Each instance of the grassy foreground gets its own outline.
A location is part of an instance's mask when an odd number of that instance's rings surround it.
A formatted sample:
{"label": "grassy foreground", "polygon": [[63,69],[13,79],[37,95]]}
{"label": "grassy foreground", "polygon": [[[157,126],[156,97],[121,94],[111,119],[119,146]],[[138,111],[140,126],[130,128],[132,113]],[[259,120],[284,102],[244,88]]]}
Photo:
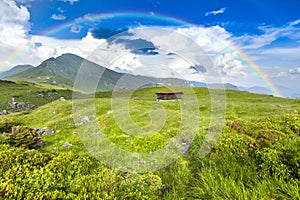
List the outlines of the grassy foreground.
{"label": "grassy foreground", "polygon": [[[44,128],[48,130],[55,129],[55,133],[35,136],[40,138],[47,144],[39,148],[33,149],[17,147],[9,140],[7,134],[0,136],[0,198],[7,199],[300,199],[300,114],[300,100],[286,99],[235,91],[226,91],[226,111],[225,116],[226,122],[221,132],[218,142],[205,157],[199,157],[204,136],[211,128],[209,121],[211,113],[210,94],[208,90],[203,88],[194,88],[198,101],[198,106],[202,121],[198,125],[196,135],[187,153],[171,164],[156,171],[144,173],[124,172],[113,169],[104,165],[89,153],[86,149],[86,142],[81,138],[82,134],[75,123],[71,100],[61,101],[56,99],[39,105],[36,109],[0,116],[0,132],[8,132],[11,126],[22,125],[31,128]],[[155,92],[164,88],[140,89],[133,93],[128,103],[129,115],[133,122],[142,127],[152,123],[148,112],[163,107],[166,114],[166,121],[159,131],[151,133],[149,137],[136,137],[125,132],[116,121],[114,117],[118,110],[111,107],[113,99],[109,93],[97,93],[94,103],[96,109],[94,118],[99,123],[101,130],[114,144],[129,152],[150,152],[158,150],[167,144],[181,130],[181,112],[179,102],[155,102]],[[26,96],[27,87],[17,98],[34,101],[36,97]],[[2,97],[3,106],[12,98],[13,91]],[[73,145],[68,148],[63,146],[67,142]],[[174,88],[179,91],[185,88]],[[23,86],[17,85],[22,88],[31,86]],[[89,109],[87,105],[87,114]]]}

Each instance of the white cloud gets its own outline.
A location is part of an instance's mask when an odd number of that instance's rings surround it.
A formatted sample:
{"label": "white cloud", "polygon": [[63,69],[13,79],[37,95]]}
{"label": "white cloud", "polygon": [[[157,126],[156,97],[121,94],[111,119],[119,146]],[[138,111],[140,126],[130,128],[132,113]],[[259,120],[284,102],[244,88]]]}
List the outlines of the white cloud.
{"label": "white cloud", "polygon": [[224,13],[226,10],[226,8],[220,8],[219,10],[211,11],[205,13],[205,16],[216,15]]}
{"label": "white cloud", "polygon": [[[159,65],[160,72],[152,74],[153,75],[158,74],[165,77],[170,76],[170,72],[177,72],[176,78],[177,77],[194,80],[199,80],[201,77],[192,70],[190,68],[191,65],[203,65],[209,70],[201,75],[204,75],[211,80],[216,81],[219,74],[222,76],[234,79],[244,77],[242,78],[248,77],[248,73],[246,67],[229,47],[229,43],[225,41],[230,39],[233,36],[224,29],[218,26],[208,28],[204,27],[178,28],[156,28],[147,29],[147,27],[129,30],[135,35],[130,37],[131,39],[142,38],[153,43],[156,46],[160,48],[159,55],[146,56],[144,55],[131,55],[128,57],[123,57],[120,62],[116,66],[126,70],[131,70],[142,75],[149,75],[151,71],[149,68],[153,68],[156,69]],[[163,50],[174,52],[175,54],[187,56],[184,61],[177,56],[167,57],[167,52],[163,52]],[[115,49],[121,49],[119,47]]]}
{"label": "white cloud", "polygon": [[278,73],[276,77],[279,77],[292,78],[292,79],[300,77],[300,67],[296,68],[290,69],[288,71],[280,72]]}
{"label": "white cloud", "polygon": [[275,56],[279,58],[287,59],[291,59],[298,60],[300,61],[299,57],[300,53],[300,47],[293,47],[287,48],[277,47],[273,47],[275,48],[264,49],[266,50],[261,50],[261,52],[260,53],[265,56],[267,55],[271,56]]}
{"label": "white cloud", "polygon": [[289,73],[292,75],[300,75],[300,67],[299,67],[295,69],[289,69]]}
{"label": "white cloud", "polygon": [[186,36],[190,38],[194,41],[198,43],[207,53],[221,53],[227,50],[225,49],[228,48],[230,38],[232,37],[232,34],[227,31],[223,28],[219,26],[213,26],[211,27],[201,27],[181,28],[177,29],[177,32]]}
{"label": "white cloud", "polygon": [[51,19],[58,20],[65,20],[66,18],[67,17],[61,14],[52,14]]}
{"label": "white cloud", "polygon": [[60,7],[56,9],[61,13],[64,13],[65,11],[61,8]]}
{"label": "white cloud", "polygon": [[249,76],[248,75],[246,72],[246,68],[242,63],[240,60],[236,59],[234,55],[230,53],[228,53],[221,55],[217,55],[215,59],[215,65],[220,69],[220,73],[223,74],[224,74],[230,77],[241,77],[241,76],[245,78]]}
{"label": "white cloud", "polygon": [[[92,34],[88,33],[84,38],[76,40],[63,40],[55,39],[50,37],[34,35],[29,35],[28,33],[30,29],[30,14],[27,8],[21,5],[19,7],[14,0],[1,0],[0,5],[0,70],[6,70],[11,67],[20,64],[28,64],[37,65],[42,61],[51,57],[56,57],[64,53],[73,53],[83,57],[88,57],[97,46],[106,41],[93,38]],[[41,45],[34,45],[38,43]]]}
{"label": "white cloud", "polygon": [[80,1],[78,0],[59,0],[63,2],[68,2],[72,5],[76,2]]}
{"label": "white cloud", "polygon": [[219,26],[213,26],[211,27],[203,27],[183,28],[176,30],[180,33],[190,38],[198,44],[207,54],[218,69],[218,71],[222,77],[232,78],[232,79],[244,77],[248,77],[249,75],[247,68],[240,59],[236,55],[237,52],[234,52],[231,47],[232,45],[230,42],[234,36],[223,28]]}
{"label": "white cloud", "polygon": [[28,33],[30,26],[29,20],[30,18],[30,14],[25,6],[18,6],[15,1],[11,0],[2,0],[0,3],[0,49],[0,66],[1,70],[9,65],[10,65],[10,59],[16,54],[16,50],[20,50],[20,47],[25,47],[28,43],[29,38]]}
{"label": "white cloud", "polygon": [[236,36],[233,40],[234,42],[245,50],[256,50],[259,48],[265,47],[265,46],[269,45],[276,40],[281,37],[287,37],[294,40],[299,40],[300,38],[300,28],[296,26],[300,24],[300,20],[296,20],[296,21],[291,22],[281,27],[263,26],[259,27],[259,28],[263,33],[264,34],[256,35],[244,35],[237,37]]}
{"label": "white cloud", "polygon": [[48,37],[44,36],[32,36],[31,42],[34,43],[41,43],[42,45],[34,49],[37,56],[41,60],[47,59],[47,58],[51,57],[55,57],[59,56],[64,53],[73,53],[85,58],[86,58],[100,45],[106,42],[106,40],[100,39],[95,39],[89,31],[88,33],[85,37],[80,40],[61,40]]}

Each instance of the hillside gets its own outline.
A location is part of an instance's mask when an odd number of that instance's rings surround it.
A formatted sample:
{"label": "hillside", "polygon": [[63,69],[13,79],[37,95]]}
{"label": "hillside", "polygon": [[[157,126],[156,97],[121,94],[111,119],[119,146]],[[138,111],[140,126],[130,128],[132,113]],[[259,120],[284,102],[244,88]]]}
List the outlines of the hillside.
{"label": "hillside", "polygon": [[[132,172],[124,172],[113,169],[104,165],[94,157],[98,151],[90,145],[102,140],[100,132],[88,132],[90,121],[94,120],[101,126],[101,130],[112,143],[126,151],[146,153],[159,150],[169,142],[182,130],[187,131],[181,123],[181,113],[180,102],[175,101],[165,102],[155,102],[155,92],[167,89],[162,87],[136,90],[132,95],[128,103],[118,107],[112,107],[114,100],[118,103],[119,97],[126,93],[121,91],[113,97],[108,93],[97,93],[95,101],[89,98],[77,100],[76,106],[82,105],[84,114],[80,117],[80,123],[76,122],[78,116],[73,109],[74,104],[71,100],[51,102],[31,111],[0,116],[0,129],[14,124],[23,125],[32,128],[45,129],[46,134],[38,135],[46,144],[36,150],[12,147],[7,144],[6,136],[0,137],[0,159],[6,161],[0,167],[0,196],[8,198],[57,198],[148,199],[295,199],[300,198],[300,194],[298,188],[300,184],[299,158],[300,146],[300,101],[231,90],[226,90],[226,106],[225,123],[217,143],[205,157],[200,156],[204,136],[217,127],[210,125],[211,106],[209,89],[203,88],[193,88],[194,92],[197,96],[201,120],[199,124],[197,133],[188,151],[175,162],[165,167],[155,171],[140,174]],[[121,128],[125,125],[115,120],[117,115],[123,116],[125,107],[128,106],[130,119],[142,127],[160,122],[160,118],[155,118],[153,123],[150,117],[155,114],[155,110],[163,108],[162,112],[166,114],[166,120],[161,129],[143,137],[137,137]],[[182,87],[174,87],[175,91],[184,91],[183,98],[188,98],[189,93],[187,89]],[[107,151],[111,161],[118,161],[112,152]],[[95,116],[88,115],[95,104]],[[146,165],[145,161],[141,160],[136,165]],[[127,125],[132,123],[123,117]],[[99,149],[106,150],[102,144]],[[191,142],[187,139],[184,143]]]}
{"label": "hillside", "polygon": [[18,73],[20,73],[28,69],[30,69],[34,67],[35,66],[29,65],[18,65],[9,70],[4,72],[0,73],[0,79],[2,79],[6,77],[12,76]]}
{"label": "hillside", "polygon": [[66,99],[71,99],[72,91],[48,87],[34,84],[35,83],[21,82],[17,83],[13,82],[0,80],[0,89],[1,93],[0,98],[0,115],[4,115],[10,113],[24,111],[28,111],[33,110],[40,106],[44,105],[61,98]]}
{"label": "hillside", "polygon": [[[93,85],[99,81],[96,91],[109,91],[113,89],[134,89],[136,84],[141,83],[141,87],[150,87],[154,86],[158,84],[171,85],[175,85],[182,86],[187,84],[186,81],[178,79],[170,78],[155,78],[151,77],[139,76],[128,74],[119,73],[108,69],[91,62],[73,54],[64,54],[56,58],[50,58],[46,60],[36,67],[28,69],[19,73],[13,74],[9,76],[4,77],[5,80],[16,81],[25,81],[29,82],[47,84],[65,88],[73,89],[74,82],[77,74],[81,66],[83,65],[85,70],[80,72],[82,72],[81,76],[78,80],[82,81],[86,87],[84,92],[95,92],[88,87]],[[126,75],[126,82],[120,86],[116,87],[118,81]],[[149,83],[146,85],[142,84],[144,83]]]}

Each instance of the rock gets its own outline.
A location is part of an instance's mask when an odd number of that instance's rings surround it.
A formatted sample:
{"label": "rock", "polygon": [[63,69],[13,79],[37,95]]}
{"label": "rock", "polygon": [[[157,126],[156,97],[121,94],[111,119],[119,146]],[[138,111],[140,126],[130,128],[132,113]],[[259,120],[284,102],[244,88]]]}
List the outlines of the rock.
{"label": "rock", "polygon": [[16,102],[14,102],[10,104],[9,104],[12,109],[16,109],[18,107],[14,104]]}
{"label": "rock", "polygon": [[27,110],[32,110],[36,108],[36,106],[32,104],[28,104],[27,106]]}
{"label": "rock", "polygon": [[50,129],[48,132],[48,134],[53,134],[57,131],[54,129]]}
{"label": "rock", "polygon": [[103,133],[102,132],[98,132],[93,135],[96,137],[98,137],[103,135]]}
{"label": "rock", "polygon": [[8,114],[7,110],[4,110],[2,111],[3,115],[7,115]]}
{"label": "rock", "polygon": [[81,116],[81,122],[84,124],[92,122],[91,121],[89,117],[87,116],[83,116],[82,118]]}
{"label": "rock", "polygon": [[146,161],[144,160],[138,160],[137,162],[140,164],[146,164]]}
{"label": "rock", "polygon": [[41,140],[33,146],[37,147],[41,147],[47,144],[43,141]]}
{"label": "rock", "polygon": [[25,102],[16,102],[18,103],[18,107],[24,107],[25,106]]}
{"label": "rock", "polygon": [[76,128],[77,127],[80,126],[84,124],[90,123],[91,121],[90,117],[88,116],[79,116],[81,115],[78,116],[80,120],[80,123],[75,123]]}
{"label": "rock", "polygon": [[173,190],[165,185],[163,185],[163,186],[159,191],[159,193],[164,194],[169,193],[173,193]]}
{"label": "rock", "polygon": [[61,146],[64,148],[69,148],[73,146],[71,143],[67,142]]}
{"label": "rock", "polygon": [[64,97],[60,97],[60,99],[58,100],[62,101],[66,101]]}
{"label": "rock", "polygon": [[45,96],[45,94],[43,93],[38,93],[37,96],[41,98],[44,98]]}
{"label": "rock", "polygon": [[46,129],[42,128],[34,128],[35,133],[39,133],[37,134],[42,135],[46,134]]}
{"label": "rock", "polygon": [[94,153],[95,153],[99,152],[99,149],[97,148],[95,148],[91,151]]}
{"label": "rock", "polygon": [[110,110],[109,112],[108,110],[106,114],[112,114],[114,112]]}

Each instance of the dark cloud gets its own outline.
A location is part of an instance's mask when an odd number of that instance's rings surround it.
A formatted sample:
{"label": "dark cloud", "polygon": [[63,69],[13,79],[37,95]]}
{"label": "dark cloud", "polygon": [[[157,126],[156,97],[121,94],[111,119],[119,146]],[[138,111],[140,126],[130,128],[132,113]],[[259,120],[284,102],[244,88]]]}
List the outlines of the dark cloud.
{"label": "dark cloud", "polygon": [[195,66],[190,66],[189,69],[191,69],[195,70],[194,74],[205,73],[207,71],[205,67],[201,65],[193,65]]}
{"label": "dark cloud", "polygon": [[121,29],[101,28],[96,28],[91,31],[93,36],[94,37],[99,39],[103,38],[107,39],[107,41],[110,45],[115,44],[121,44],[132,53],[139,55],[158,55],[159,53],[157,50],[156,46],[151,42],[140,38],[138,39],[131,39],[131,36],[135,36],[133,35],[135,34],[128,32],[128,29]]}
{"label": "dark cloud", "polygon": [[34,45],[35,49],[36,48],[43,46],[43,44],[39,42],[35,42]]}
{"label": "dark cloud", "polygon": [[130,52],[138,55],[157,55],[159,54],[156,47],[155,46],[152,42],[142,39],[127,39],[119,38],[114,41],[114,42],[118,44],[123,44],[127,50],[128,49],[132,51]]}
{"label": "dark cloud", "polygon": [[157,49],[153,48],[145,48],[141,49],[137,49],[131,50],[131,53],[133,53],[137,55],[156,55],[160,54],[156,51],[155,50]]}
{"label": "dark cloud", "polygon": [[143,48],[152,49],[156,49],[156,48],[152,42],[142,39],[124,39],[120,38],[115,40],[115,43],[119,44],[120,43],[124,44],[126,49],[145,49]]}
{"label": "dark cloud", "polygon": [[177,54],[170,52],[166,54],[168,55],[166,56],[172,56]]}

